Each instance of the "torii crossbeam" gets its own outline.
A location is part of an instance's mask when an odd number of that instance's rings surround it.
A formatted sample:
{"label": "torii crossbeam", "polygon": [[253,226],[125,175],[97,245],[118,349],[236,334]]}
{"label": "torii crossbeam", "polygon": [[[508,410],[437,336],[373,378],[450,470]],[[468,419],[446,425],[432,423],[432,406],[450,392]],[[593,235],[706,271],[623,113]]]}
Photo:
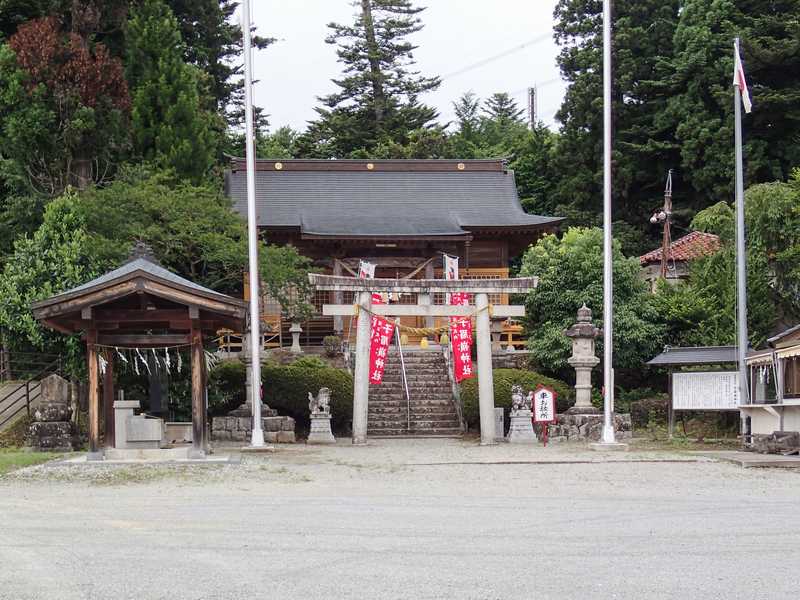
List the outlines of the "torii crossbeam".
{"label": "torii crossbeam", "polygon": [[[365,279],[317,274],[310,274],[309,279],[318,291],[351,291],[359,293],[358,304],[362,310],[385,316],[411,316],[434,317],[469,316],[476,313],[476,339],[478,366],[479,405],[481,433],[481,445],[495,444],[494,399],[489,304],[489,294],[525,293],[535,288],[538,283],[538,277],[522,278],[473,280],[411,279]],[[370,332],[371,319],[365,318],[358,321],[356,340],[356,358],[354,382],[353,417],[353,444],[365,444],[367,440]],[[445,293],[467,292],[475,295],[475,307],[465,306],[446,306],[426,304],[408,305],[372,305],[372,292],[432,294],[436,292]],[[353,305],[327,304],[323,306],[323,316],[351,316],[357,313]],[[493,317],[524,317],[524,306],[502,305],[492,307]]]}

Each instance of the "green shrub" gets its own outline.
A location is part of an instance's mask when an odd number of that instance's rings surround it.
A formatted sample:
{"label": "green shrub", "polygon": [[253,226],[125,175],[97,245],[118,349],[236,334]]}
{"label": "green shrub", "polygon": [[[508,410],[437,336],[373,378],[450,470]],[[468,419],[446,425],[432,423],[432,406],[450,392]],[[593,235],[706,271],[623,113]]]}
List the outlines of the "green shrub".
{"label": "green shrub", "polygon": [[293,367],[315,369],[331,367],[324,360],[317,356],[303,356],[295,360],[288,365]]}
{"label": "green shrub", "polygon": [[347,434],[351,427],[352,416],[353,378],[347,371],[330,367],[317,357],[307,357],[285,366],[269,363],[262,364],[262,383],[264,391],[264,400],[270,407],[278,410],[279,414],[293,417],[297,422],[299,429],[309,429],[308,393],[317,394],[320,388],[327,387],[331,389],[331,402],[332,424],[334,431]]}
{"label": "green shrub", "polygon": [[342,340],[339,336],[334,335],[330,336],[325,336],[322,341],[324,349],[325,355],[329,357],[329,358],[333,358],[340,354],[342,350]]}
{"label": "green shrub", "polygon": [[646,427],[650,424],[662,425],[667,423],[668,409],[669,401],[667,397],[664,396],[634,401],[630,403],[630,411],[633,427]]}
{"label": "green shrub", "polygon": [[[561,413],[571,406],[574,395],[572,388],[562,381],[543,376],[536,372],[518,369],[493,369],[494,391],[494,401],[495,407],[502,407],[508,411],[511,406],[511,387],[516,384],[521,385],[526,393],[536,388],[539,384],[551,387],[556,393],[557,412]],[[462,382],[461,387],[461,395],[464,411],[464,417],[470,427],[479,428],[478,381],[476,377]]]}
{"label": "green shrub", "polygon": [[222,416],[241,405],[246,399],[246,366],[242,361],[235,359],[220,362],[209,372],[208,387],[209,416]]}

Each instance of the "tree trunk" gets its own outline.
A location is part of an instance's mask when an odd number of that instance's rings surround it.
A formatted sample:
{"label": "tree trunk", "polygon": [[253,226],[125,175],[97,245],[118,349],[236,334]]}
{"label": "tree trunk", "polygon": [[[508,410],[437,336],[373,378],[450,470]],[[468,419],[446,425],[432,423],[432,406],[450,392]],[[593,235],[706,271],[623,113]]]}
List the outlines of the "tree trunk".
{"label": "tree trunk", "polygon": [[371,10],[371,0],[361,0],[363,22],[364,23],[366,43],[371,76],[374,100],[374,110],[376,129],[380,129],[382,123],[384,118],[385,106],[385,98],[383,86],[383,76],[380,66],[380,62],[379,58],[380,54],[375,35],[375,28]]}

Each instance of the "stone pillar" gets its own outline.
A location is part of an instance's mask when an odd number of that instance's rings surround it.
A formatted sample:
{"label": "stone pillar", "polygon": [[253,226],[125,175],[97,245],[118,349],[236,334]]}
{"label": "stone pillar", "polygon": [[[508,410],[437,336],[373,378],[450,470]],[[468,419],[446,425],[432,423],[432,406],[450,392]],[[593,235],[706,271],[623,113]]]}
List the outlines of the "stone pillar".
{"label": "stone pillar", "polygon": [[477,312],[476,321],[477,367],[479,394],[479,407],[481,438],[481,445],[492,445],[496,444],[495,437],[494,396],[493,383],[491,337],[488,293],[476,293],[475,298],[475,304]]}
{"label": "stone pillar", "polygon": [[77,441],[77,432],[75,424],[71,421],[72,409],[69,403],[69,382],[53,373],[40,382],[40,400],[32,415],[33,419],[28,432],[28,446],[34,451],[59,452],[68,452],[72,450]]}
{"label": "stone pillar", "polygon": [[291,326],[289,330],[292,336],[292,344],[290,348],[291,353],[299,354],[303,352],[300,343],[300,334],[302,333],[302,329],[300,324],[296,322],[292,322]]}
{"label": "stone pillar", "polygon": [[366,444],[367,440],[368,399],[369,391],[369,363],[371,320],[371,315],[366,311],[371,310],[371,293],[367,291],[361,291],[359,297],[359,305],[361,309],[358,316],[356,339],[356,352],[354,382],[353,417],[352,429],[353,435],[352,444]]}
{"label": "stone pillar", "polygon": [[601,361],[595,354],[595,338],[600,334],[600,330],[592,324],[592,312],[585,304],[577,311],[577,322],[564,333],[572,339],[572,355],[567,361],[576,370],[576,402],[566,413],[570,414],[598,414],[603,412],[591,404],[591,370]]}

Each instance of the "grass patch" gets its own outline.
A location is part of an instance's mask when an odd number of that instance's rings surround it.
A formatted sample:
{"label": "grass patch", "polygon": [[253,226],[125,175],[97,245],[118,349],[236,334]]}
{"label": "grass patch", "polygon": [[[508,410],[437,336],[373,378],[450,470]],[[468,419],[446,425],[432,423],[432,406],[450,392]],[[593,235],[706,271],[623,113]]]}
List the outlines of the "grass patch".
{"label": "grass patch", "polygon": [[17,450],[0,450],[0,476],[18,469],[39,464],[58,458],[63,455],[56,453],[30,452]]}

